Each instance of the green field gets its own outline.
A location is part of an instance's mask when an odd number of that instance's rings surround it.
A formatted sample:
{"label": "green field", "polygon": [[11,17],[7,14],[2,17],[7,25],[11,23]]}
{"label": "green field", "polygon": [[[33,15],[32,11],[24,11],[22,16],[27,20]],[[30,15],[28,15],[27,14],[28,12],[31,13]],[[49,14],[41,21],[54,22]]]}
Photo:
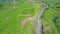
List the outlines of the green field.
{"label": "green field", "polygon": [[[35,30],[36,32],[36,21],[37,17],[44,6],[43,7],[43,3],[27,2],[15,2],[17,3],[12,3],[8,4],[8,3],[6,4],[2,3],[2,7],[0,2],[0,34],[36,34]],[[46,3],[49,4],[49,9],[47,10],[46,11],[44,14],[42,18],[43,30],[43,34],[60,34],[59,31],[60,33],[60,15],[59,17],[60,13],[60,8],[56,8],[57,5],[56,5],[52,3]],[[59,6],[60,6],[60,5],[59,4]]]}
{"label": "green field", "polygon": [[[16,2],[18,3],[5,4],[4,4],[3,8],[4,6],[3,10],[1,7],[0,14],[0,34],[35,34],[35,21],[34,24],[32,20],[32,22],[30,21],[28,21],[30,17],[31,18],[33,19],[34,17],[34,20],[40,11],[40,9],[43,7],[38,8],[39,5],[35,4],[37,3],[29,2]],[[20,23],[25,20],[28,19],[26,24],[23,26],[23,23]],[[23,27],[23,28],[22,29],[22,27]]]}

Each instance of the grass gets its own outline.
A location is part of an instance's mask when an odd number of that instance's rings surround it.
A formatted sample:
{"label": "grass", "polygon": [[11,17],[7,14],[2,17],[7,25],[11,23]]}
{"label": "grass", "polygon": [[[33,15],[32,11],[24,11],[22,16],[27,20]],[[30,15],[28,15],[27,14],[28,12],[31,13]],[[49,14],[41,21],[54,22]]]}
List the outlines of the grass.
{"label": "grass", "polygon": [[[49,9],[48,10],[46,10],[46,12],[44,14],[42,19],[42,24],[43,24],[43,34],[60,34],[60,27],[59,26],[60,26],[59,24],[60,24],[59,20],[60,21],[60,16],[59,16],[60,14],[59,14],[60,12],[59,11],[60,11],[59,5],[60,6],[58,1],[51,0],[51,2],[49,0],[48,1],[45,1],[49,5]],[[58,7],[57,9],[56,7]],[[48,1],[49,1],[49,2]]]}
{"label": "grass", "polygon": [[[59,34],[58,30],[57,30],[56,25],[54,23],[53,19],[54,19],[55,13],[56,12],[55,9],[50,8],[46,11],[42,19],[42,23],[43,23],[43,30],[46,30],[44,31],[44,34]],[[47,29],[45,29],[47,27]],[[47,27],[47,26],[49,26]],[[49,30],[49,29],[51,29]],[[48,28],[49,27],[49,28]],[[47,29],[48,29],[48,30]]]}
{"label": "grass", "polygon": [[[4,6],[4,8],[0,10],[0,34],[36,34],[35,30],[36,26],[35,28],[36,24],[37,23],[33,22],[35,23],[27,21],[28,23],[25,24],[24,28],[21,28],[21,23],[24,19],[25,20],[30,17],[35,19],[42,9],[43,5],[42,7],[42,3],[37,4],[39,3],[27,2],[15,2],[17,3],[5,4],[4,4],[3,8]],[[47,9],[43,16],[42,20],[43,28],[43,34],[59,34],[58,30],[59,31],[60,30],[59,26],[58,22],[59,24],[59,18],[60,18],[59,14],[60,12],[56,12],[59,11],[60,11],[60,9],[58,9],[54,8],[54,9],[49,7],[48,11]],[[59,17],[57,21],[55,18],[56,16]],[[50,5],[53,6],[55,4]],[[54,22],[55,19],[56,22]],[[40,4],[41,4],[41,5],[40,6]],[[32,23],[32,24],[31,25],[31,23]]]}
{"label": "grass", "polygon": [[[0,34],[35,34],[35,23],[31,24],[29,23],[28,22],[22,30],[20,24],[21,22],[22,21],[27,18],[29,17],[33,17],[36,16],[37,13],[41,11],[38,11],[41,9],[36,9],[36,4],[29,2],[20,2],[22,3],[18,2],[16,3],[8,4],[4,4],[4,9],[1,9],[0,12]],[[26,15],[31,15],[29,16],[22,16],[23,14]]]}

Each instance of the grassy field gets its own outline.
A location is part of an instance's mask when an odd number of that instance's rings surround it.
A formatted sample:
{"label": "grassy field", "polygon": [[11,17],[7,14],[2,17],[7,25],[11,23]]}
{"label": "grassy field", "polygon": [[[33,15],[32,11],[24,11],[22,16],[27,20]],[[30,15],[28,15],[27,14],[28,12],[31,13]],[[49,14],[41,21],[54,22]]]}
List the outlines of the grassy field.
{"label": "grassy field", "polygon": [[[42,7],[39,8],[39,5],[35,4],[33,2],[17,2],[18,3],[4,4],[4,6],[3,6],[4,8],[0,10],[0,34],[35,34],[35,27],[36,25],[35,25],[35,21],[34,20],[36,18],[36,15],[38,15],[39,12],[40,12],[40,10]],[[25,24],[24,26],[23,24]],[[33,20],[33,21],[32,21]],[[27,22],[27,23],[26,22]],[[25,23],[26,23],[26,24]]]}
{"label": "grassy field", "polygon": [[[39,13],[42,9],[44,7],[43,4],[41,3],[38,4],[38,3],[33,3],[33,2],[16,2],[16,3],[11,3],[9,4],[7,3],[7,4],[3,4],[3,6],[1,7],[1,9],[0,9],[0,34],[36,34],[35,29],[36,27],[35,26],[36,26],[36,19]],[[44,14],[42,19],[42,24],[43,24],[43,34],[59,34],[60,28],[59,26],[60,24],[59,24],[60,22],[59,21],[60,19],[59,19],[60,17],[59,14],[60,12],[59,13],[60,9],[57,9],[57,8],[51,8],[51,7],[49,7],[49,9],[48,10],[46,10],[46,12]],[[54,4],[50,5],[50,6],[53,6]],[[56,16],[58,16],[56,17]],[[3,8],[2,8],[3,7]],[[58,11],[58,12],[57,12]],[[57,17],[58,17],[58,18]],[[57,18],[57,19],[56,19]]]}

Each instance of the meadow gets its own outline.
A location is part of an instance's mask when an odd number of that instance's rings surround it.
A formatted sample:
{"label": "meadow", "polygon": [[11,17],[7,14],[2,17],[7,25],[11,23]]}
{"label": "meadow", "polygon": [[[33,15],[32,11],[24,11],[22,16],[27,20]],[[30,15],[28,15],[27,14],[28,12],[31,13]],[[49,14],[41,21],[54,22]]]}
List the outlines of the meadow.
{"label": "meadow", "polygon": [[[36,21],[37,17],[44,6],[43,7],[43,3],[39,3],[29,2],[18,2],[14,3],[9,3],[3,4],[5,3],[0,3],[0,34],[36,34]],[[55,8],[58,6],[60,6],[59,4],[57,5],[56,5],[52,3],[47,3],[49,7],[49,9],[45,11],[45,12],[42,18],[43,30],[43,34],[59,34],[60,30],[60,15],[59,17],[60,13],[60,8]]]}

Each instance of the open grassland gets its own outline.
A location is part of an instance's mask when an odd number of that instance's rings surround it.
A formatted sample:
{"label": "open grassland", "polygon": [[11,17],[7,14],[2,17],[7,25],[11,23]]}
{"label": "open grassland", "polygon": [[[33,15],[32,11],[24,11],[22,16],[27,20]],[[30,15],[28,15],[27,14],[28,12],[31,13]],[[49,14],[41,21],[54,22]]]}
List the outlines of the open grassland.
{"label": "open grassland", "polygon": [[[35,28],[36,24],[36,19],[39,14],[39,13],[42,9],[43,6],[42,3],[37,4],[39,3],[27,2],[15,2],[17,3],[12,3],[8,4],[7,2],[7,4],[3,4],[3,5],[0,10],[0,34],[36,34],[35,30],[36,26]],[[57,32],[60,32],[60,26],[59,28],[60,24],[60,15],[59,17],[60,13],[60,11],[59,13],[60,9],[55,8],[51,8],[55,6],[56,5],[52,4],[49,6],[49,9],[45,11],[45,12],[42,18],[43,30],[43,34],[60,34]],[[3,8],[2,9],[2,7],[3,7]]]}
{"label": "open grassland", "polygon": [[[40,10],[42,7],[40,7],[40,5],[38,5],[31,2],[17,2],[18,3],[4,4],[4,6],[3,6],[4,8],[0,10],[0,34],[35,34],[35,27],[36,25],[35,25],[35,19],[37,14],[38,15],[39,12],[40,12]],[[40,7],[40,8],[39,8]],[[25,25],[24,24],[25,24]],[[23,28],[22,28],[23,27]]]}

